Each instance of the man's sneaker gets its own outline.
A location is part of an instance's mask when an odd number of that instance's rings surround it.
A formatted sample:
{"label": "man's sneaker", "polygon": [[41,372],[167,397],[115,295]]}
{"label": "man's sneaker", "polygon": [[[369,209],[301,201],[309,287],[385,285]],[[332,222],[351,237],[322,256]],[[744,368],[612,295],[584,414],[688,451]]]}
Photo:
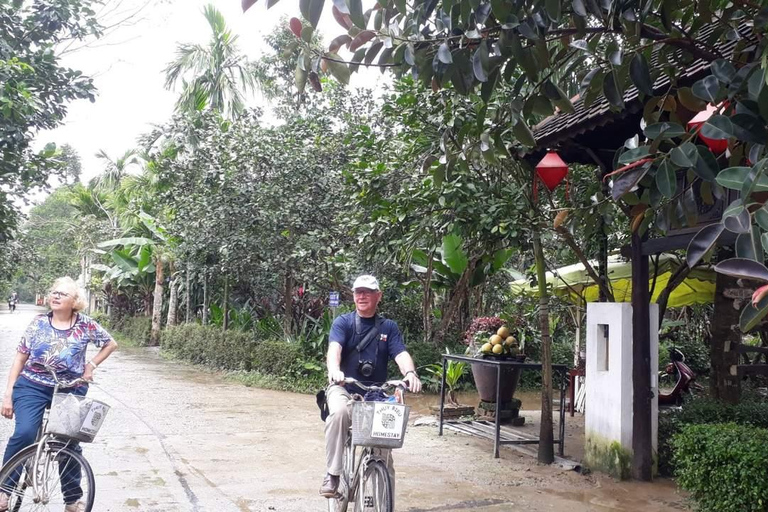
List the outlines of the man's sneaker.
{"label": "man's sneaker", "polygon": [[65,512],[84,512],[85,510],[85,505],[82,501],[78,501],[78,502],[70,504],[67,504],[64,509]]}
{"label": "man's sneaker", "polygon": [[320,495],[328,498],[332,498],[336,495],[339,484],[339,476],[328,474],[326,474],[319,492]]}

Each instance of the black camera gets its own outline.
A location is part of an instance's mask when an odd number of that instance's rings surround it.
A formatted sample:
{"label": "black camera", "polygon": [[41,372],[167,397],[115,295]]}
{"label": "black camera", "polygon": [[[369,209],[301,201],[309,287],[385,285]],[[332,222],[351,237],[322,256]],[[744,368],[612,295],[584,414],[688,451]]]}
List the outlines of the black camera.
{"label": "black camera", "polygon": [[359,360],[358,370],[361,375],[367,378],[371,377],[373,374],[375,365],[373,361],[367,360]]}

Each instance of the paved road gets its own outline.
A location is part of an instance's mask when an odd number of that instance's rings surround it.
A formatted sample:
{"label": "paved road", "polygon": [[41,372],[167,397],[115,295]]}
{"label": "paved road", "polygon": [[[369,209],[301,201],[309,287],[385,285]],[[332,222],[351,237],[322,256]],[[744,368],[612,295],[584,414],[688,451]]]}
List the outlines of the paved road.
{"label": "paved road", "polygon": [[[99,385],[93,387],[90,394],[113,405],[97,441],[84,449],[96,473],[97,491],[96,511],[215,511],[259,511],[304,512],[325,510],[325,501],[316,494],[324,472],[322,428],[312,396],[248,388],[225,380],[222,376],[166,360],[152,350],[121,349],[96,372]],[[501,511],[511,510],[576,512],[617,510],[646,511],[682,510],[683,502],[670,484],[618,484],[598,476],[586,477],[554,468],[537,466],[531,459],[504,448],[501,459],[492,460],[488,442],[451,434],[440,438],[432,427],[410,427],[404,448],[397,453],[397,511],[426,512],[456,510]],[[19,336],[38,309],[23,305],[14,315],[0,310],[0,387],[2,391]],[[0,450],[4,448],[14,424],[0,419]]]}

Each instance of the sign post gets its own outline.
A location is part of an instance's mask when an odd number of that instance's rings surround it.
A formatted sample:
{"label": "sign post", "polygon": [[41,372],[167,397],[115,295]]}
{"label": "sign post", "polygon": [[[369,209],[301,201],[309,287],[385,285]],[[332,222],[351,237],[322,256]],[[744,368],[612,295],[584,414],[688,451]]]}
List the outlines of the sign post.
{"label": "sign post", "polygon": [[329,306],[331,307],[332,311],[333,318],[335,321],[336,315],[336,309],[339,305],[339,292],[338,292],[333,291],[329,293]]}

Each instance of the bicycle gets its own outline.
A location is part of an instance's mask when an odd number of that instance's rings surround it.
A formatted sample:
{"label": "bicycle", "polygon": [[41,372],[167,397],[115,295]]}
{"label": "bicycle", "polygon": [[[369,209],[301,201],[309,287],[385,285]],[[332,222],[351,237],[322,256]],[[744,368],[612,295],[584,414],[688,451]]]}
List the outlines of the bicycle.
{"label": "bicycle", "polygon": [[83,455],[75,449],[76,442],[91,442],[98,431],[109,408],[106,404],[80,396],[58,391],[75,387],[87,381],[81,378],[66,382],[59,381],[54,368],[40,365],[53,376],[55,383],[52,404],[46,408],[41,426],[35,443],[24,448],[10,459],[0,470],[0,491],[9,497],[8,512],[39,511],[91,512],[95,498],[95,480],[92,468]]}
{"label": "bicycle", "polygon": [[[347,434],[345,446],[344,464],[336,496],[328,499],[328,512],[346,512],[352,502],[356,512],[394,512],[394,484],[391,480],[387,465],[389,450],[402,447],[410,408],[404,404],[404,396],[407,385],[401,381],[389,381],[380,386],[367,386],[352,378],[346,378],[345,383],[354,384],[367,392],[385,392],[394,388],[396,402],[353,401],[352,406],[352,425]],[[359,445],[362,449],[359,456],[355,461],[355,452]]]}

